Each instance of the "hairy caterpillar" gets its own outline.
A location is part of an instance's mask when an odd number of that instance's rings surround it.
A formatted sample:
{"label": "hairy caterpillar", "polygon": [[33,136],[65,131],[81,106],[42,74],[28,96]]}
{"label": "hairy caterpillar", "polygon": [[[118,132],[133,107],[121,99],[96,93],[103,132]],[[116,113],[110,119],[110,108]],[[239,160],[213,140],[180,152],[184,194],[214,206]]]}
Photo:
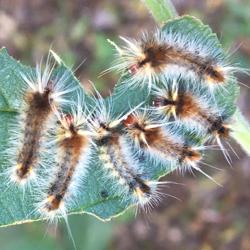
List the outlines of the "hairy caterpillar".
{"label": "hairy caterpillar", "polygon": [[[119,47],[111,41],[110,42],[117,49],[117,58],[114,62],[114,65],[106,71],[116,70],[119,72],[125,72],[126,76],[129,75],[129,79],[126,78],[125,81],[129,87],[141,87],[145,86],[150,90],[153,85],[159,81],[164,81],[165,77],[170,75],[181,74],[183,77],[200,80],[207,86],[213,89],[218,86],[225,87],[230,80],[234,79],[234,73],[238,71],[245,71],[231,63],[228,57],[220,47],[218,48],[219,42],[213,33],[209,30],[211,37],[209,39],[200,31],[195,27],[190,26],[190,32],[184,32],[174,28],[168,22],[162,30],[157,30],[153,33],[144,33],[138,40],[121,37],[126,45]],[[183,20],[175,20],[175,25],[179,22]],[[196,19],[191,19],[197,21]]]}
{"label": "hairy caterpillar", "polygon": [[208,137],[216,140],[223,152],[227,161],[231,164],[231,158],[221,142],[222,139],[228,139],[230,135],[230,125],[228,119],[230,116],[227,106],[219,107],[214,97],[205,89],[202,86],[196,85],[191,81],[186,81],[181,78],[175,78],[172,80],[168,79],[163,83],[161,87],[154,87],[154,94],[153,105],[158,113],[168,118],[174,118],[177,122],[182,123],[189,127],[198,127],[204,130]]}
{"label": "hairy caterpillar", "polygon": [[126,128],[127,134],[129,138],[137,148],[144,152],[148,153],[153,159],[158,159],[161,161],[165,161],[169,163],[174,167],[181,171],[194,169],[198,171],[210,179],[216,182],[213,178],[203,171],[198,165],[199,164],[209,165],[202,161],[202,154],[201,152],[202,146],[196,146],[188,145],[181,136],[179,136],[177,130],[171,131],[164,127],[165,123],[160,121],[156,123],[152,117],[152,115],[146,111],[142,112],[135,112],[129,115],[123,122],[123,123]]}
{"label": "hairy caterpillar", "polygon": [[[48,217],[51,221],[58,216],[66,217],[67,210],[76,202],[78,192],[81,186],[89,164],[91,155],[91,144],[93,143],[90,137],[90,133],[87,126],[87,119],[86,115],[82,110],[82,104],[78,103],[76,110],[73,107],[71,113],[67,114],[63,114],[57,113],[59,127],[56,132],[55,146],[57,153],[56,153],[54,170],[50,170],[49,180],[45,180],[46,183],[41,182],[42,186],[44,190],[40,198],[43,200],[38,203],[38,209],[41,214]],[[49,181],[49,185],[45,184]]]}
{"label": "hairy caterpillar", "polygon": [[18,184],[23,185],[36,176],[38,165],[42,165],[40,156],[45,149],[46,135],[47,131],[53,126],[53,119],[54,117],[53,110],[67,101],[63,99],[63,95],[74,90],[71,86],[65,87],[64,84],[68,77],[66,73],[60,76],[59,75],[51,76],[56,63],[51,62],[50,56],[48,56],[45,67],[43,69],[42,62],[36,65],[36,70],[27,74],[21,74],[24,85],[22,92],[23,100],[23,104],[18,119],[18,123],[13,125],[12,134],[10,141],[11,146],[9,148],[7,154],[11,161],[11,168],[8,169],[8,175],[10,180]]}
{"label": "hairy caterpillar", "polygon": [[159,201],[160,197],[160,193],[158,190],[159,182],[148,179],[143,168],[129,146],[126,142],[126,139],[122,133],[121,126],[121,121],[125,119],[133,110],[130,111],[126,114],[115,119],[112,113],[113,104],[111,99],[106,103],[98,93],[98,98],[96,98],[95,103],[96,103],[94,115],[90,121],[91,131],[94,135],[95,140],[98,148],[98,156],[102,166],[107,176],[114,180],[115,183],[113,187],[109,187],[115,192],[116,195],[122,196],[124,200],[130,201],[144,208],[149,208]]}

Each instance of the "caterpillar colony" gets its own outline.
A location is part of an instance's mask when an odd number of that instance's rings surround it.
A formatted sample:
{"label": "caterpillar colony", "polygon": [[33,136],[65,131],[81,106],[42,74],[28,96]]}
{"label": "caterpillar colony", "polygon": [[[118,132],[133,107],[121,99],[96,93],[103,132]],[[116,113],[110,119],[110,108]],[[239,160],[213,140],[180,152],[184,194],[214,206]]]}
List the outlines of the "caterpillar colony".
{"label": "caterpillar colony", "polygon": [[[232,113],[227,106],[218,101],[221,94],[228,95],[228,87],[235,78],[234,74],[239,68],[231,64],[221,50],[217,50],[211,37],[206,38],[197,31],[196,35],[174,29],[169,23],[164,28],[149,35],[144,34],[139,40],[132,40],[122,37],[126,45],[119,47],[112,42],[118,52],[116,64],[108,70],[119,70],[125,77],[117,88],[118,93],[133,91],[138,87],[147,89],[148,95],[143,102],[130,108],[130,100],[121,99],[126,103],[122,112],[117,114],[116,110],[120,100],[113,97],[103,99],[98,92],[87,98],[82,97],[83,90],[79,86],[77,90],[68,84],[68,77],[66,73],[61,76],[53,73],[55,66],[49,57],[44,68],[38,63],[35,72],[20,75],[23,85],[22,96],[23,104],[18,119],[19,123],[13,129],[7,156],[11,160],[7,169],[8,182],[23,187],[34,179],[37,184],[35,211],[43,218],[47,218],[51,221],[61,217],[66,218],[68,213],[77,203],[78,199],[85,191],[86,179],[93,174],[92,166],[98,164],[99,172],[97,182],[103,182],[110,194],[117,196],[128,205],[133,204],[146,209],[150,209],[161,200],[160,187],[170,182],[157,181],[159,176],[153,176],[145,161],[141,160],[144,156],[151,161],[153,165],[162,164],[165,172],[176,168],[181,172],[196,170],[212,180],[214,179],[202,170],[202,165],[209,166],[204,160],[205,150],[211,146],[203,146],[216,140],[230,165],[231,159],[223,141],[232,149],[228,141],[232,128]],[[70,92],[78,93],[78,101],[68,101],[66,95]],[[202,140],[195,141],[184,131],[188,131]],[[48,164],[46,159],[49,150],[51,159]],[[39,173],[43,168],[43,174]]]}

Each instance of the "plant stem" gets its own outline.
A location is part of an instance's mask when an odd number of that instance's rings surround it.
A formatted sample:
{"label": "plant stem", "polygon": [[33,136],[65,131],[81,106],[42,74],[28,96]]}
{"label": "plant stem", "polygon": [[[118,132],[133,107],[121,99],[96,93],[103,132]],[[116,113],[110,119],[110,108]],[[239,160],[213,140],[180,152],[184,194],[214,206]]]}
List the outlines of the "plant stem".
{"label": "plant stem", "polygon": [[148,9],[152,15],[156,22],[162,25],[168,20],[177,16],[177,13],[175,8],[171,1],[172,0],[141,0]]}
{"label": "plant stem", "polygon": [[234,119],[233,130],[231,134],[232,138],[234,138],[236,141],[247,154],[250,155],[250,126],[244,117],[239,110],[237,110],[234,116]]}

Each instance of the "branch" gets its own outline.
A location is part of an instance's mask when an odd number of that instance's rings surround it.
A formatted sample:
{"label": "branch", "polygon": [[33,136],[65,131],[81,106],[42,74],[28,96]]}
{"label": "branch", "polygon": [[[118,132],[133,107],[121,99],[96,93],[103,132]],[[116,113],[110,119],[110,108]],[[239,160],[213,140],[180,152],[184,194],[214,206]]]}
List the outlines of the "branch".
{"label": "branch", "polygon": [[234,116],[234,119],[233,130],[231,134],[232,138],[236,139],[235,140],[248,155],[250,155],[250,126],[244,117],[239,110],[237,110]]}

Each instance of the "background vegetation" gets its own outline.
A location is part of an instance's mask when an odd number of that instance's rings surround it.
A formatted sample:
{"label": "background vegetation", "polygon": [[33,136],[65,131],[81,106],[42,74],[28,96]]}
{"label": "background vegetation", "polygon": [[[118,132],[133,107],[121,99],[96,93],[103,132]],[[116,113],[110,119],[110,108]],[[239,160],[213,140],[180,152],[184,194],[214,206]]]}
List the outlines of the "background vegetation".
{"label": "background vegetation", "polygon": [[[222,168],[223,171],[209,170],[223,186],[222,188],[200,176],[195,177],[186,175],[185,178],[172,173],[167,179],[185,183],[185,187],[171,186],[164,191],[180,198],[181,202],[170,198],[166,199],[150,215],[140,214],[135,218],[132,210],[121,217],[108,223],[103,223],[94,218],[87,215],[77,216],[71,216],[69,220],[78,249],[96,250],[107,249],[157,249],[162,250],[183,249],[206,250],[215,249],[232,250],[239,249],[250,250],[250,194],[249,190],[250,176],[249,159],[234,145],[241,159],[235,158],[233,168],[228,167],[221,153],[210,152],[207,162]],[[28,64],[33,64],[52,47],[67,63],[75,69],[83,60],[87,59],[76,71],[77,76],[87,89],[91,89],[88,79],[92,80],[103,94],[107,96],[119,76],[111,74],[98,78],[100,72],[110,66],[114,50],[105,40],[109,38],[116,41],[119,35],[137,37],[138,31],[154,28],[155,24],[142,3],[137,0],[125,1],[111,0],[107,1],[97,0],[32,0],[0,0],[0,46],[6,46],[10,54]],[[206,23],[210,24],[225,46],[234,52],[235,60],[240,60],[243,66],[249,68],[250,62],[250,2],[246,0],[172,0],[179,14],[190,14],[200,18]],[[27,250],[31,249],[62,250],[69,250],[73,248],[63,223],[58,225],[57,231],[55,226],[48,226],[43,222],[0,228],[0,245],[2,250]],[[239,104],[240,109],[249,120],[250,118],[250,94],[248,88],[242,88]],[[245,76],[239,76],[241,81],[248,85],[249,79]]]}

